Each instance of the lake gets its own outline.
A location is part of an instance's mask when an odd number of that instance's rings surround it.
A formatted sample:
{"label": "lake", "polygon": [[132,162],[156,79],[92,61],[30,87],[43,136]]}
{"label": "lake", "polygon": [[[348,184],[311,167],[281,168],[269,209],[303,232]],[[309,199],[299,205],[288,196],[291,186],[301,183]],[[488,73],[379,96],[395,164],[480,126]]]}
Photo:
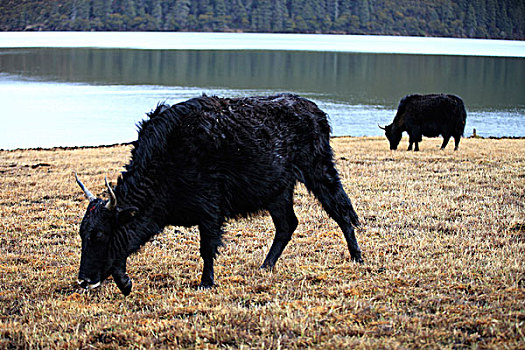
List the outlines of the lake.
{"label": "lake", "polygon": [[[525,136],[525,59],[519,55],[525,52],[525,44],[517,41],[517,51],[511,48],[508,52],[516,57],[501,57],[501,50],[491,53],[480,49],[477,56],[452,54],[442,47],[438,51],[421,48],[423,55],[403,53],[375,53],[335,50],[322,51],[293,46],[293,35],[287,35],[289,46],[271,50],[261,43],[265,50],[243,49],[232,45],[206,50],[206,45],[188,49],[157,49],[162,43],[147,49],[133,48],[109,48],[110,44],[86,44],[79,39],[76,45],[94,47],[58,47],[75,45],[70,43],[17,41],[17,45],[3,42],[0,36],[0,58],[0,149],[40,147],[98,145],[133,141],[137,137],[135,124],[160,101],[172,104],[203,94],[229,96],[265,95],[281,92],[293,92],[313,100],[329,114],[334,135],[374,136],[383,134],[377,125],[391,123],[400,98],[407,94],[443,92],[457,94],[464,99],[468,114],[465,136],[470,136],[474,127],[481,136]],[[469,41],[457,43],[456,39],[447,39],[452,47],[468,46]],[[93,38],[92,33],[81,33],[80,38]],[[441,41],[429,39],[430,47]],[[322,42],[323,36],[309,36]],[[310,45],[318,47],[312,38]]]}

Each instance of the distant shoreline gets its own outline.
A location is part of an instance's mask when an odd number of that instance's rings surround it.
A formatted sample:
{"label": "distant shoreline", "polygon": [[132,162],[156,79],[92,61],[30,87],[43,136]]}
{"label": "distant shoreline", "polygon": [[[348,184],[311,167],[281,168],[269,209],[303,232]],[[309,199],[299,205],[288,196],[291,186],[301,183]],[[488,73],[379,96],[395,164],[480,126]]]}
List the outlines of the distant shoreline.
{"label": "distant shoreline", "polygon": [[[17,148],[15,149],[0,149],[0,152],[13,152],[36,151],[64,151],[90,149],[101,149],[125,146],[130,146],[133,142],[125,142],[112,144],[77,146],[66,146],[44,147]],[[475,137],[469,136],[464,139],[496,140],[524,140],[525,137],[519,136],[507,136],[497,137],[491,136],[487,137],[477,136]],[[330,139],[343,139],[347,138],[354,139],[371,139],[386,140],[386,138],[381,136],[356,136],[344,135],[342,136],[331,136]],[[408,137],[404,136],[402,142],[408,140]],[[440,139],[439,138],[427,138],[430,139]],[[423,141],[424,143],[425,139],[424,137]]]}
{"label": "distant shoreline", "polygon": [[271,50],[294,51],[331,52],[433,55],[485,56],[490,57],[525,57],[525,41],[429,37],[418,37],[366,35],[318,34],[298,34],[199,32],[0,32],[0,48],[34,48],[38,47],[61,48],[137,49],[144,50]]}

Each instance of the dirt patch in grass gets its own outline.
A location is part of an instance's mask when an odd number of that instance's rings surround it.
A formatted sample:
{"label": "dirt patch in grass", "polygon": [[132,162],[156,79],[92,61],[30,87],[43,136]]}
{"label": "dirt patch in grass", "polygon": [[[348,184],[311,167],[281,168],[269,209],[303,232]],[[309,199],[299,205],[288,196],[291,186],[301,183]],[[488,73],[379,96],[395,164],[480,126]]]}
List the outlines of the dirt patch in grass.
{"label": "dirt patch in grass", "polygon": [[268,215],[228,223],[225,228],[225,244],[216,262],[217,287],[206,291],[196,290],[202,267],[198,249],[198,231],[194,228],[169,227],[129,260],[128,271],[134,282],[133,294],[124,298],[111,280],[94,291],[84,291],[75,286],[80,254],[79,224],[87,203],[73,179],[75,170],[95,195],[105,196],[104,176],[115,181],[129,157],[130,146],[78,149],[0,151],[0,348],[258,348],[406,348],[461,349],[466,348],[523,349],[525,345],[525,140],[463,139],[458,152],[439,150],[441,139],[424,139],[420,153],[388,150],[385,138],[334,138],[337,165],[346,189],[364,225],[356,231],[366,264],[360,265],[351,262],[340,228],[323,211],[317,201],[298,185],[294,205],[300,224],[273,273],[258,270],[275,234]]}

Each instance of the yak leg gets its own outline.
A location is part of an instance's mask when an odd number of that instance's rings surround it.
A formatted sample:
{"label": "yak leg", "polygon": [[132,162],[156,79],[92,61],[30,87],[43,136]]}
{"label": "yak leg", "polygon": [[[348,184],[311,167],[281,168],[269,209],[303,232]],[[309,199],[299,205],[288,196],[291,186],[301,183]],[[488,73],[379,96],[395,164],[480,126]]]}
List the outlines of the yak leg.
{"label": "yak leg", "polygon": [[114,264],[114,270],[112,276],[120,291],[126,296],[130,294],[132,287],[132,282],[126,272],[126,259],[124,258],[115,263]]}
{"label": "yak leg", "polygon": [[422,141],[422,138],[421,129],[417,126],[408,132],[409,136],[409,146],[408,151],[412,151],[412,143],[414,143],[415,147],[414,146],[414,151],[419,151],[419,147],[418,143]]}
{"label": "yak leg", "polygon": [[419,151],[419,144],[418,146],[419,141],[415,138],[410,137],[409,140],[409,145],[407,151],[412,151],[412,147],[414,143],[414,146],[415,144],[414,151]]}
{"label": "yak leg", "polygon": [[414,145],[415,143],[414,152],[419,151],[419,142],[423,141],[422,140],[422,135],[419,133],[418,132],[414,138]]}
{"label": "yak leg", "polygon": [[457,151],[459,147],[460,139],[461,141],[461,135],[457,135],[459,136],[454,136],[455,146],[454,150]]}
{"label": "yak leg", "polygon": [[[311,177],[306,176],[305,180],[305,184],[308,189],[313,192],[320,202],[325,210],[337,223],[343,232],[352,260],[362,263],[361,251],[356,239],[353,225],[359,226],[359,220],[350,200],[344,190],[332,162],[325,165],[323,175]],[[318,165],[311,168],[316,169],[322,168]]]}
{"label": "yak leg", "polygon": [[445,149],[449,141],[450,137],[450,135],[444,135],[443,138],[443,144],[442,142],[441,148],[442,150]]}
{"label": "yak leg", "polygon": [[293,233],[298,225],[298,221],[293,209],[293,187],[292,190],[283,193],[278,199],[278,200],[271,204],[268,208],[276,229],[274,240],[270,249],[261,267],[262,268],[273,268],[276,262],[291,239]]}
{"label": "yak leg", "polygon": [[412,130],[408,132],[409,138],[409,145],[407,151],[412,151],[412,147],[415,142],[417,148],[417,140],[415,135]]}
{"label": "yak leg", "polygon": [[204,263],[200,286],[202,288],[211,288],[214,284],[214,259],[218,252],[218,247],[222,246],[222,223],[218,220],[210,220],[208,221],[204,221],[199,224],[200,238],[200,253]]}
{"label": "yak leg", "polygon": [[407,151],[411,151],[412,149],[413,144],[415,145],[414,150],[415,151],[419,151],[419,147],[418,144],[421,140],[421,138],[417,133],[415,134],[409,134],[409,145]]}

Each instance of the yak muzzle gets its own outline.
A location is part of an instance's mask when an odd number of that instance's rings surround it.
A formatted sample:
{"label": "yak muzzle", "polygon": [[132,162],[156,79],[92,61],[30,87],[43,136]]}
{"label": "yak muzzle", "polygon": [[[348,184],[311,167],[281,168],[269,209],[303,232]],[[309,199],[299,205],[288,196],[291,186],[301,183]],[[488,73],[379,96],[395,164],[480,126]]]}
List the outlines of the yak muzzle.
{"label": "yak muzzle", "polygon": [[100,281],[93,283],[91,283],[91,281],[80,279],[79,278],[78,283],[81,288],[88,289],[94,289],[100,286],[101,284],[101,282]]}
{"label": "yak muzzle", "polygon": [[[132,281],[126,273],[113,273],[112,276],[117,286],[124,296],[130,295],[132,288]],[[86,289],[90,289],[88,290],[94,289],[100,287],[102,281],[94,282],[88,279],[79,278],[77,282],[80,287]]]}

